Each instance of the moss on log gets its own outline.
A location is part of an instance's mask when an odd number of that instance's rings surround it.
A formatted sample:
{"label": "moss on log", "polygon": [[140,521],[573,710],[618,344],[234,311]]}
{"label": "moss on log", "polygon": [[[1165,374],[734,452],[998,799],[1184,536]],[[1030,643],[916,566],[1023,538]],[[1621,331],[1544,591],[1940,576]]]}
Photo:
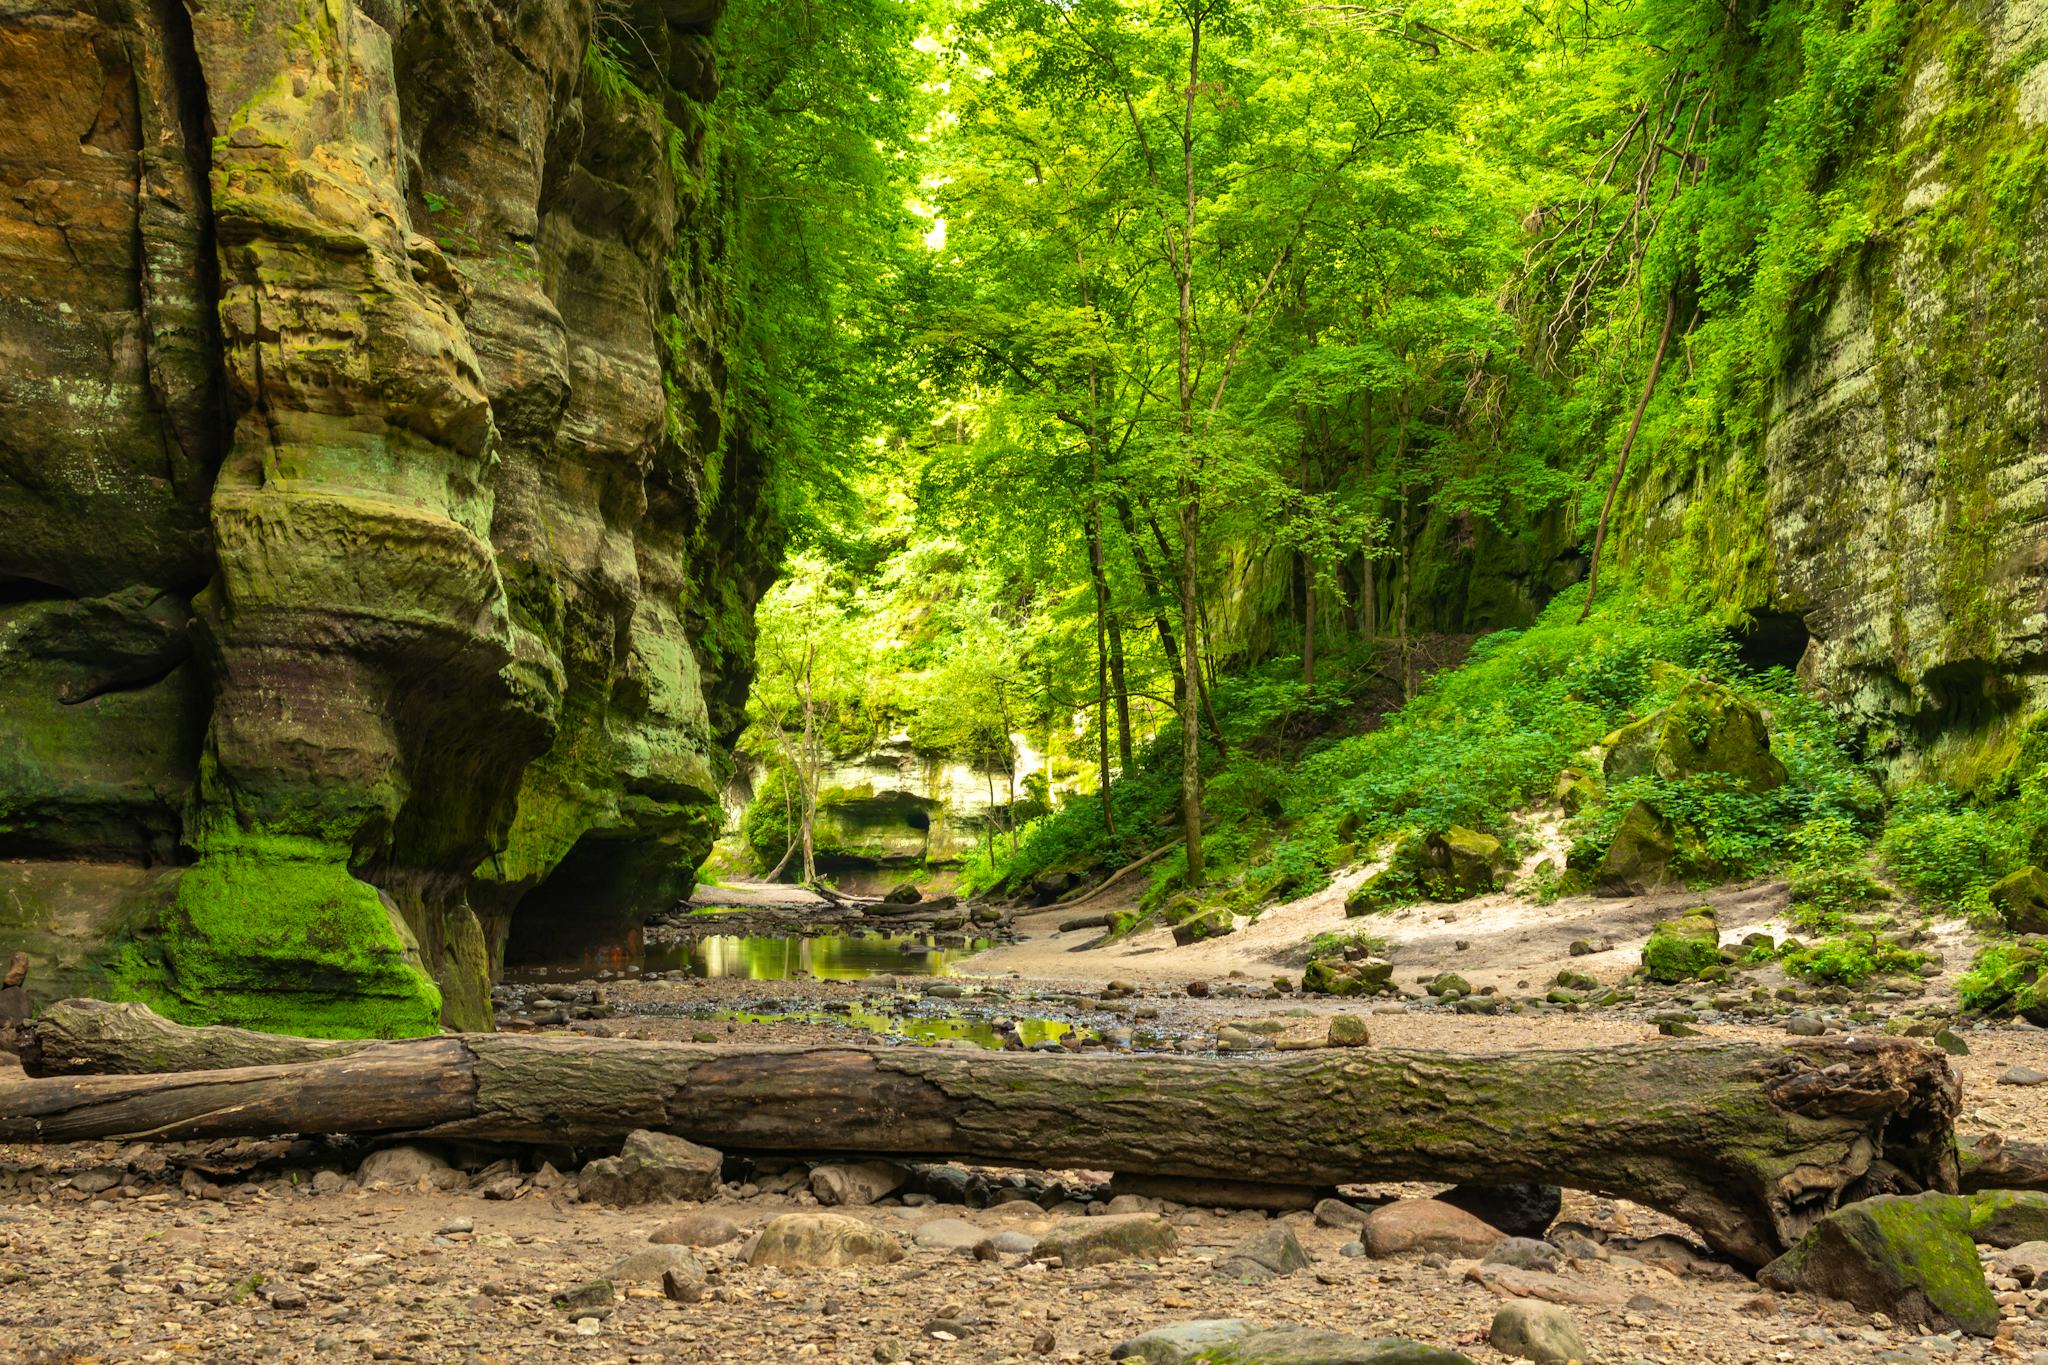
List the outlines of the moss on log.
{"label": "moss on log", "polygon": [[573,1036],[470,1035],[351,1046],[354,1051],[278,1063],[279,1040],[250,1035],[256,1066],[204,1070],[234,1059],[237,1041],[219,1030],[187,1030],[105,1012],[70,1014],[35,1051],[75,1071],[91,1061],[90,1018],[114,1022],[104,1061],[173,1069],[170,1075],[58,1076],[0,1085],[0,1140],[211,1137],[284,1132],[410,1132],[547,1142],[613,1140],[636,1128],[658,1129],[730,1150],[855,1152],[1188,1177],[1318,1184],[1403,1180],[1553,1183],[1632,1199],[1670,1212],[1727,1254],[1756,1265],[1772,1259],[1839,1203],[1878,1193],[1957,1189],[1957,1084],[1942,1053],[1903,1038],[1827,1038],[1768,1044],[1715,1040],[1584,1049],[1465,1054],[1389,1049],[1343,1049],[1260,1060],[974,1053],[935,1049],[737,1048]]}

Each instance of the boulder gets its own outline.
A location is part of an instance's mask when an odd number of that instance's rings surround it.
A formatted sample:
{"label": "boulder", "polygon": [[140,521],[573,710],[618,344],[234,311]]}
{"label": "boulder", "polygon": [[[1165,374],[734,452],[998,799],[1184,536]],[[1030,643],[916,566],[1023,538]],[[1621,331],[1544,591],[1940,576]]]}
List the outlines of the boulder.
{"label": "boulder", "polygon": [[2039,1285],[2048,1286],[2044,1281],[2048,1281],[2048,1240],[2026,1242],[2001,1251],[1991,1259],[1990,1265],[1994,1274],[2014,1278],[2024,1287]]}
{"label": "boulder", "polygon": [[1646,943],[1642,955],[1644,971],[1654,980],[1668,985],[1697,979],[1703,972],[1719,963],[1719,932],[1717,920],[1711,907],[1701,906],[1673,919],[1658,922]]}
{"label": "boulder", "polygon": [[701,1247],[721,1245],[740,1239],[745,1230],[729,1216],[711,1211],[700,1211],[659,1225],[649,1236],[650,1244]]}
{"label": "boulder", "polygon": [[1246,1334],[1199,1357],[1207,1365],[1475,1365],[1471,1358],[1457,1351],[1397,1337],[1361,1338],[1322,1329],[1299,1327],[1280,1327]]}
{"label": "boulder", "polygon": [[1430,834],[1424,842],[1424,859],[1428,869],[1424,881],[1433,900],[1460,900],[1492,891],[1505,862],[1501,843],[1496,837],[1453,824],[1443,831]]}
{"label": "boulder", "polygon": [[1178,1249],[1178,1238],[1172,1226],[1157,1214],[1133,1214],[1071,1220],[1041,1238],[1035,1253],[1042,1259],[1058,1258],[1064,1269],[1077,1269],[1127,1259],[1157,1259]]}
{"label": "boulder", "polygon": [[1642,776],[1676,780],[1716,774],[1753,793],[1774,790],[1785,781],[1785,768],[1771,751],[1768,727],[1761,712],[1722,686],[1699,679],[1687,683],[1668,706],[1610,735],[1603,743],[1606,753],[1602,771],[1608,786]]}
{"label": "boulder", "polygon": [[847,1215],[823,1213],[789,1213],[774,1218],[762,1230],[748,1254],[749,1265],[789,1268],[832,1268],[891,1264],[904,1258],[905,1252],[894,1236]]}
{"label": "boulder", "polygon": [[466,1177],[434,1152],[416,1145],[402,1145],[380,1149],[369,1154],[358,1167],[357,1178],[364,1188],[417,1186],[423,1179],[436,1190],[454,1190],[466,1183]]}
{"label": "boulder", "polygon": [[1558,1186],[1526,1183],[1491,1185],[1467,1183],[1455,1186],[1438,1194],[1435,1199],[1464,1210],[1511,1237],[1541,1239],[1558,1216],[1562,1206],[1562,1191]]}
{"label": "boulder", "polygon": [[2048,1241],[2048,1191],[1988,1190],[1969,1196],[1969,1230],[1974,1242],[1999,1248],[2009,1248],[2032,1242]]}
{"label": "boulder", "polygon": [[1489,1333],[1489,1345],[1511,1358],[1538,1362],[1542,1365],[1563,1365],[1592,1359],[1591,1351],[1571,1319],[1560,1307],[1533,1299],[1513,1299],[1503,1304],[1494,1317]]}
{"label": "boulder", "polygon": [[1998,881],[1988,893],[1992,905],[1997,909],[2007,928],[2016,933],[2048,933],[2048,875],[2036,866],[2028,865]]}
{"label": "boulder", "polygon": [[1253,1325],[1240,1318],[1198,1320],[1155,1328],[1119,1343],[1110,1352],[1111,1361],[1134,1361],[1149,1365],[1186,1365],[1204,1353],[1236,1341],[1254,1331]]}
{"label": "boulder", "polygon": [[1375,995],[1391,989],[1393,966],[1386,960],[1369,958],[1355,961],[1334,957],[1314,958],[1304,967],[1301,988],[1304,993],[1323,994],[1344,997]]}
{"label": "boulder", "polygon": [[903,1186],[909,1180],[909,1171],[902,1166],[885,1160],[853,1163],[833,1163],[814,1167],[810,1173],[809,1188],[822,1206],[864,1206],[884,1198]]}
{"label": "boulder", "polygon": [[618,1156],[592,1160],[580,1170],[578,1185],[584,1202],[620,1205],[633,1205],[677,1200],[705,1200],[718,1193],[723,1157],[719,1152],[672,1135],[648,1130],[637,1130],[629,1134]]}
{"label": "boulder", "polygon": [[1883,1312],[1898,1321],[1940,1331],[1959,1329],[1980,1337],[1994,1334],[2001,1315],[1981,1270],[1971,1238],[1969,1201],[1954,1195],[1924,1194],[1910,1197],[1887,1195],[1852,1203],[1827,1215],[1794,1247],[1759,1271],[1758,1281],[1771,1289],[1809,1293],[1842,1300],[1866,1312]]}
{"label": "boulder", "polygon": [[1275,1221],[1219,1258],[1214,1265],[1215,1274],[1244,1283],[1262,1283],[1307,1267],[1309,1260],[1293,1231],[1286,1223]]}
{"label": "boulder", "polygon": [[1575,814],[1599,802],[1603,792],[1599,782],[1590,775],[1575,768],[1568,767],[1561,771],[1554,789],[1554,797],[1567,815]]}
{"label": "boulder", "polygon": [[1670,865],[1676,854],[1676,835],[1670,823],[1646,802],[1638,800],[1625,812],[1606,851],[1593,871],[1594,893],[1604,896],[1631,896],[1648,894],[1670,882]]}
{"label": "boulder", "polygon": [[1236,928],[1235,917],[1228,908],[1217,907],[1187,917],[1174,924],[1171,931],[1175,944],[1183,946],[1233,933]]}
{"label": "boulder", "polygon": [[1505,1237],[1505,1233],[1462,1209],[1434,1199],[1404,1199],[1379,1207],[1367,1215],[1360,1228],[1360,1239],[1372,1257],[1379,1258],[1408,1254],[1438,1253],[1464,1257],[1482,1256]]}
{"label": "boulder", "polygon": [[893,905],[915,905],[924,899],[921,891],[914,883],[904,882],[889,889],[882,898],[885,903]]}

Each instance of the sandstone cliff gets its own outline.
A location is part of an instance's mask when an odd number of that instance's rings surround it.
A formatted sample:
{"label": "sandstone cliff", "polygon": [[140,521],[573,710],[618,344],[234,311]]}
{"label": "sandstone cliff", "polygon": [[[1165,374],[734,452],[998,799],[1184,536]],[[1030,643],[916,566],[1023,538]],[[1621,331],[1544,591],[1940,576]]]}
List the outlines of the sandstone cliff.
{"label": "sandstone cliff", "polygon": [[712,838],[763,564],[774,558],[758,454],[724,422],[716,243],[702,108],[715,92],[714,0],[671,0],[597,14],[590,1],[112,0],[100,5],[0,3],[0,653],[0,944],[29,946],[41,986],[136,996],[175,1016],[329,1033],[399,1034],[488,1023],[488,969],[519,917],[633,914],[673,902]]}

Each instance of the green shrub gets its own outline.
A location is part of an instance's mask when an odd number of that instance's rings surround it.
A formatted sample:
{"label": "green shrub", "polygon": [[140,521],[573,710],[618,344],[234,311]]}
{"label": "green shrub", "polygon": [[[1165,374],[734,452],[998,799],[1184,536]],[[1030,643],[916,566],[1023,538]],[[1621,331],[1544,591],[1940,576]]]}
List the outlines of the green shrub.
{"label": "green shrub", "polygon": [[1988,812],[1966,806],[1945,786],[1933,784],[1908,791],[1900,798],[1878,845],[1887,868],[1924,901],[1953,910],[1982,912],[1989,887],[2024,860],[2020,841]]}
{"label": "green shrub", "polygon": [[1828,938],[1790,951],[1780,959],[1787,973],[1806,980],[1855,987],[1874,976],[1913,972],[1927,960],[1926,954],[1896,946],[1870,936]]}
{"label": "green shrub", "polygon": [[1789,875],[1793,921],[1810,934],[1838,932],[1845,916],[1852,915],[1889,896],[1888,890],[1871,875],[1869,868],[1869,839],[1844,815],[1826,815],[1805,822],[1792,833],[1791,844],[1796,856]]}
{"label": "green shrub", "polygon": [[2029,945],[2006,943],[1987,946],[1978,953],[1969,970],[1958,981],[1958,994],[1964,1006],[1990,1013],[2023,1015],[2037,1023],[2048,1023],[2048,971],[2044,971],[2044,955],[2041,949]]}

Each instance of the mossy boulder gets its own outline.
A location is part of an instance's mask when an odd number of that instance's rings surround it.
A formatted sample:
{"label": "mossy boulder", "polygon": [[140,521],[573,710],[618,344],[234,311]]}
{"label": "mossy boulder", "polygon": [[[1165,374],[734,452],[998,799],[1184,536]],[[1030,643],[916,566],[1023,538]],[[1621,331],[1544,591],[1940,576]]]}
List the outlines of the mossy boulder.
{"label": "mossy boulder", "polygon": [[1174,925],[1171,930],[1176,945],[1184,946],[1233,933],[1236,928],[1235,917],[1228,908],[1216,907],[1191,916]]}
{"label": "mossy boulder", "polygon": [[1976,1242],[1999,1248],[2011,1248],[2025,1243],[2048,1241],[2048,1191],[1987,1190],[1970,1196],[1968,1222],[1971,1235]]}
{"label": "mossy boulder", "polygon": [[1427,871],[1423,881],[1432,900],[1459,900],[1493,891],[1505,861],[1502,846],[1496,837],[1453,824],[1443,831],[1430,834],[1424,842],[1423,855]]}
{"label": "mossy boulder", "polygon": [[1642,956],[1644,971],[1655,981],[1671,985],[1699,979],[1707,972],[1720,964],[1719,931],[1714,911],[1710,907],[1702,906],[1676,918],[1658,922],[1644,947]]}
{"label": "mossy boulder", "polygon": [[1761,712],[1724,687],[1704,680],[1687,682],[1670,705],[1616,732],[1605,741],[1604,779],[1610,785],[1639,777],[1679,779],[1711,774],[1723,775],[1753,793],[1773,790],[1784,784],[1785,768],[1771,751],[1768,727]]}
{"label": "mossy boulder", "polygon": [[1305,993],[1345,997],[1374,995],[1391,989],[1393,964],[1381,959],[1347,960],[1335,957],[1314,958],[1305,965],[1300,988]]}
{"label": "mossy boulder", "polygon": [[1607,849],[1594,870],[1593,882],[1596,893],[1605,896],[1646,895],[1669,882],[1671,865],[1676,853],[1676,837],[1672,824],[1646,802],[1635,801],[1624,814]]}
{"label": "mossy boulder", "polygon": [[1603,788],[1597,779],[1580,769],[1567,767],[1561,771],[1553,793],[1556,800],[1567,814],[1576,814],[1599,801],[1603,793]]}
{"label": "mossy boulder", "polygon": [[1997,1330],[2001,1315],[1977,1258],[1970,1230],[1970,1202],[1952,1194],[1924,1194],[1910,1197],[1882,1196],[1848,1205],[1824,1217],[1797,1245],[1761,1270],[1758,1280],[1773,1289],[1814,1294],[1845,1301],[1866,1312],[1884,1312],[1898,1321],[1941,1331],[1957,1329],[1987,1338]]}
{"label": "mossy boulder", "polygon": [[1989,898],[2008,928],[2018,933],[2048,933],[2048,875],[2037,866],[2029,865],[2003,878],[1990,889]]}

